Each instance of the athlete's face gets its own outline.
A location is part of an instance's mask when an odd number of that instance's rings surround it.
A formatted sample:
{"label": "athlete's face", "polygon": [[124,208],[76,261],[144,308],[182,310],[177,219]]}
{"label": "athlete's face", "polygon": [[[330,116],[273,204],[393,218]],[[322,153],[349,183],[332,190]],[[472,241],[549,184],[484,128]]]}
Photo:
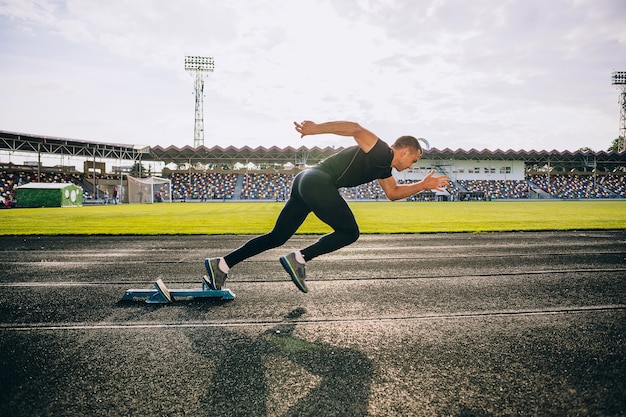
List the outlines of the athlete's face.
{"label": "athlete's face", "polygon": [[411,167],[418,161],[421,156],[421,152],[417,150],[410,148],[402,148],[400,149],[394,150],[394,158],[392,162],[392,167],[399,171],[402,171]]}

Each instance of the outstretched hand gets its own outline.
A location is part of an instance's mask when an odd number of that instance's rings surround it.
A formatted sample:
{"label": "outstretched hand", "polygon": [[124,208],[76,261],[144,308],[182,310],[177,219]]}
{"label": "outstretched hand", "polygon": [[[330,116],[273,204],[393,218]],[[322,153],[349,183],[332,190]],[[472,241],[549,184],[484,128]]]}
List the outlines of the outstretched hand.
{"label": "outstretched hand", "polygon": [[314,130],[316,123],[313,122],[308,120],[306,120],[301,123],[295,122],[294,120],[295,129],[297,132],[301,134],[301,138],[307,135],[313,134],[317,133]]}
{"label": "outstretched hand", "polygon": [[431,170],[421,181],[421,182],[425,189],[437,190],[438,191],[443,192],[446,187],[450,184],[450,179],[446,176],[442,176],[434,177],[435,170]]}

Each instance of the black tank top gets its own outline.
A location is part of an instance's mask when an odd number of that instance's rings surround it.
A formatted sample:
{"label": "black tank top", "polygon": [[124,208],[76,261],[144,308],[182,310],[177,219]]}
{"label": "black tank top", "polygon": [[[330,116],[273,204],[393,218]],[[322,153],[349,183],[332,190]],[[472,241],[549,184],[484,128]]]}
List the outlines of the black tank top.
{"label": "black tank top", "polygon": [[321,162],[317,168],[329,174],[338,188],[345,187],[351,187],[367,183],[376,179],[382,179],[390,177],[392,173],[391,163],[393,158],[393,150],[383,141],[379,139],[372,149],[366,153],[357,146],[349,147],[329,157]]}

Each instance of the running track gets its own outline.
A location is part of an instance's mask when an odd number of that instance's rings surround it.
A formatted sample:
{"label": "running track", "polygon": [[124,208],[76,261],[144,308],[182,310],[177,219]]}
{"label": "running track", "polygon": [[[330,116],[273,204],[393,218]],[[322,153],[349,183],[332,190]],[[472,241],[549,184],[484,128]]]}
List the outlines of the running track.
{"label": "running track", "polygon": [[264,253],[233,268],[227,285],[238,297],[233,301],[181,299],[170,305],[148,305],[141,300],[119,301],[127,288],[148,288],[159,277],[171,288],[199,287],[204,257],[221,255],[245,242],[245,236],[104,237],[0,237],[0,416],[366,416],[501,416],[626,415],[626,230],[616,231],[362,236],[356,244],[311,262],[307,267],[309,294],[299,293],[278,262],[278,256],[315,240],[314,236],[297,236],[281,248]]}

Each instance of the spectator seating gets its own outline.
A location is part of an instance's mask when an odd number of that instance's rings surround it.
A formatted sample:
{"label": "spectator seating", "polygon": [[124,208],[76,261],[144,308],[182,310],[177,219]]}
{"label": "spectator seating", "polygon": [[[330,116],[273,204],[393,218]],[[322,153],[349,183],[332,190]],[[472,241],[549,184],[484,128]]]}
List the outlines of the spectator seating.
{"label": "spectator seating", "polygon": [[528,198],[529,187],[527,181],[513,180],[459,180],[458,182],[461,187],[465,189],[468,193],[476,195],[483,195],[485,199],[513,199]]}
{"label": "spectator seating", "polygon": [[240,199],[260,199],[285,200],[289,196],[294,175],[290,174],[274,173],[247,173],[243,175],[243,185]]}
{"label": "spectator seating", "polygon": [[608,175],[600,177],[598,183],[605,188],[619,196],[626,199],[626,175]]}
{"label": "spectator seating", "polygon": [[233,199],[237,177],[237,174],[229,173],[197,173],[172,173],[170,177],[172,184],[172,196],[174,200],[185,200],[190,199],[203,201],[219,199]]}
{"label": "spectator seating", "polygon": [[[554,198],[567,199],[591,199],[626,198],[626,176],[610,174],[596,176],[555,174],[548,177],[544,174],[527,175],[526,181],[514,180],[463,180],[453,181],[447,189],[453,200],[474,199],[522,199],[529,198],[530,190],[539,188]],[[172,196],[174,200],[195,200],[199,201],[232,199],[253,200],[284,200],[290,195],[294,173],[262,172],[233,173],[223,172],[175,172],[170,174],[172,185]],[[39,179],[36,172],[26,169],[2,169],[0,173],[0,196],[6,199],[15,196],[15,187],[34,181],[45,182],[69,182],[79,185],[85,190],[84,199],[94,199],[92,195],[83,184],[85,178],[80,173],[41,172]],[[377,180],[357,187],[344,188],[339,191],[348,200],[382,200],[387,199]],[[436,193],[426,192],[410,198],[416,201],[429,201],[436,199]],[[120,177],[104,175],[101,179],[115,180]]]}
{"label": "spectator seating", "polygon": [[340,189],[340,192],[345,199],[352,200],[371,200],[386,199],[385,194],[377,180],[371,182],[354,187],[344,188]]}
{"label": "spectator seating", "polygon": [[550,175],[549,180],[545,174],[535,174],[529,176],[527,179],[555,198],[568,199],[582,199],[611,198],[622,197],[626,196],[624,176],[599,176],[595,177],[591,175],[587,176],[573,175]]}

